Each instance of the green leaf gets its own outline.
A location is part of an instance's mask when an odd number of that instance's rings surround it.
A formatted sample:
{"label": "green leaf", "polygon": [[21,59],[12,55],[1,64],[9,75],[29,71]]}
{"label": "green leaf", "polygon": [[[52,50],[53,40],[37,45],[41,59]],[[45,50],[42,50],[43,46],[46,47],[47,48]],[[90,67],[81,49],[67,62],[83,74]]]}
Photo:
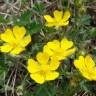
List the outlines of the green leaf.
{"label": "green leaf", "polygon": [[5,89],[4,88],[5,78],[8,72],[8,68],[5,64],[4,55],[1,55],[0,53],[0,91],[4,91]]}
{"label": "green leaf", "polygon": [[18,18],[14,16],[13,17],[13,21],[15,25],[20,25],[24,26],[28,24],[30,24],[31,20],[32,12],[29,10],[22,12],[20,17]]}
{"label": "green leaf", "polygon": [[43,31],[49,33],[56,32],[56,29],[54,28],[44,26],[43,30],[45,30]]}
{"label": "green leaf", "polygon": [[37,21],[33,21],[28,27],[29,32],[31,35],[35,33],[40,32],[43,27],[44,26]]}
{"label": "green leaf", "polygon": [[42,15],[44,11],[44,4],[41,2],[37,2],[39,3],[35,3],[32,9],[34,11]]}
{"label": "green leaf", "polygon": [[27,90],[26,90],[23,95],[24,96],[34,96],[32,92]]}
{"label": "green leaf", "polygon": [[79,20],[79,24],[84,25],[90,25],[90,23],[91,17],[88,15],[84,15],[82,16],[77,20]]}
{"label": "green leaf", "polygon": [[81,81],[80,86],[81,84],[81,87],[84,91],[96,94],[96,82],[92,81]]}
{"label": "green leaf", "polygon": [[38,85],[36,89],[36,95],[34,96],[46,96],[44,95],[49,96],[55,96],[56,94],[56,89],[55,82],[50,83],[52,82],[48,83],[46,83],[42,85]]}
{"label": "green leaf", "polygon": [[96,28],[92,27],[94,28],[88,29],[89,33],[88,31],[90,37],[94,37],[95,39],[96,35]]}
{"label": "green leaf", "polygon": [[0,24],[5,23],[8,21],[4,19],[4,16],[0,16]]}

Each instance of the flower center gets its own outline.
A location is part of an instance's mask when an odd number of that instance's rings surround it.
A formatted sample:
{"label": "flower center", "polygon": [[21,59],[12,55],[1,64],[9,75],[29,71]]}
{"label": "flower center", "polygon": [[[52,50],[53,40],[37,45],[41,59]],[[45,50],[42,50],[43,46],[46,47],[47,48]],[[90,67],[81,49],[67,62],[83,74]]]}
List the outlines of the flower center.
{"label": "flower center", "polygon": [[44,76],[46,75],[46,71],[42,70],[38,73]]}
{"label": "flower center", "polygon": [[13,48],[16,48],[18,45],[18,43],[12,43]]}
{"label": "flower center", "polygon": [[42,64],[41,69],[39,72],[41,75],[46,76],[46,73],[51,70],[49,70],[49,66],[47,65],[43,65]]}

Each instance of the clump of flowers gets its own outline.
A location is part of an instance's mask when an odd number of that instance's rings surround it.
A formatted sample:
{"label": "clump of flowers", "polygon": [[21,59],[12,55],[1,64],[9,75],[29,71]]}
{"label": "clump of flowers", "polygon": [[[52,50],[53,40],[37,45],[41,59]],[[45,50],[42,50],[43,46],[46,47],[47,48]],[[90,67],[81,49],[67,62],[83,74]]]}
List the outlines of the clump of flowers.
{"label": "clump of flowers", "polygon": [[25,48],[31,41],[31,36],[29,35],[25,36],[26,32],[26,29],[24,27],[14,26],[13,29],[14,30],[12,30],[8,28],[5,30],[5,33],[0,34],[0,39],[5,42],[4,43],[1,47],[0,45],[0,51],[2,52],[9,53],[13,55],[19,54],[20,53],[25,50]]}
{"label": "clump of flowers", "polygon": [[63,60],[67,57],[72,54],[76,51],[76,47],[75,49],[73,42],[68,40],[69,39],[65,38],[60,41],[56,40],[54,40],[49,42],[44,46],[43,51],[44,52],[48,54],[49,54],[49,57],[50,55],[53,59],[54,57],[59,60]]}
{"label": "clump of flowers", "polygon": [[28,59],[28,66],[27,68],[30,74],[30,77],[35,81],[38,83],[43,84],[45,81],[54,80],[59,76],[59,73],[56,71],[54,70],[58,69],[58,68],[60,64],[60,60],[62,60],[66,58],[68,56],[75,52],[76,48],[72,45],[74,45],[72,41],[68,41],[67,38],[65,38],[60,41],[62,42],[60,42],[57,40],[53,40],[52,42],[48,42],[47,45],[44,46],[43,51],[44,52],[39,52],[36,57],[36,62],[35,60],[31,58],[32,59]]}
{"label": "clump of flowers", "polygon": [[30,74],[30,77],[36,82],[40,84],[42,84],[46,81],[55,80],[57,77],[58,79],[59,74],[60,73],[55,70],[58,69],[58,68],[60,64],[60,62],[54,58],[55,59],[52,58],[51,60],[50,57],[47,53],[39,52],[36,56],[36,60],[35,60],[32,58],[28,59],[28,67],[27,68]]}
{"label": "clump of flowers", "polygon": [[75,66],[81,73],[86,79],[91,80],[96,80],[96,68],[95,63],[92,59],[90,55],[86,55],[88,56],[83,57],[85,56],[79,56],[79,59],[78,60],[74,60],[74,64]]}
{"label": "clump of flowers", "polygon": [[57,28],[61,26],[67,26],[69,24],[69,20],[70,16],[71,16],[70,11],[66,10],[68,11],[65,11],[64,15],[63,12],[64,11],[60,11],[56,10],[54,12],[54,17],[52,17],[49,15],[44,15],[44,17],[46,21],[46,26],[51,27],[55,26]]}

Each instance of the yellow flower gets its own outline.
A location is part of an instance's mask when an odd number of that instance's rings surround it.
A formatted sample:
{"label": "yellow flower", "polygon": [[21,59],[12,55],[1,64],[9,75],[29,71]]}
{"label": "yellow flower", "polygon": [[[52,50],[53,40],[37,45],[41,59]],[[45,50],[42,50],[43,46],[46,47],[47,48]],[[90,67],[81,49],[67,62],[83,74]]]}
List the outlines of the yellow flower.
{"label": "yellow flower", "polygon": [[46,26],[51,27],[56,26],[57,28],[61,26],[67,26],[69,23],[68,18],[69,20],[71,13],[70,15],[70,11],[67,10],[67,12],[66,10],[63,16],[63,11],[61,11],[55,10],[54,13],[54,17],[52,17],[49,15],[44,15],[45,20],[47,21]]}
{"label": "yellow flower", "polygon": [[86,55],[88,56],[83,57],[85,56],[79,56],[79,59],[78,60],[74,60],[74,64],[77,69],[79,69],[79,70],[84,77],[89,80],[96,80],[96,68],[95,64],[90,55]]}
{"label": "yellow flower", "polygon": [[74,53],[76,49],[73,45],[73,42],[68,40],[69,39],[65,38],[60,41],[62,42],[57,41],[59,40],[54,40],[51,42],[49,42],[44,46],[43,51],[44,52],[48,54],[49,54],[49,57],[50,55],[53,59],[54,57],[58,59],[56,60],[62,60],[66,58],[68,56]]}
{"label": "yellow flower", "polygon": [[48,54],[41,52],[39,52],[36,57],[37,62],[36,60],[35,62],[35,60],[31,58],[32,59],[28,59],[28,67],[27,68],[30,74],[30,77],[36,82],[40,84],[43,84],[45,81],[54,80],[59,76],[59,73],[55,71],[59,66],[60,64],[60,62],[54,59],[50,59]]}
{"label": "yellow flower", "polygon": [[29,35],[25,36],[26,32],[26,29],[23,27],[15,26],[14,25],[13,30],[9,29],[7,29],[6,28],[5,33],[0,34],[0,39],[5,42],[4,43],[1,47],[0,45],[0,51],[3,52],[8,53],[9,51],[9,53],[14,55],[18,54],[23,51],[24,51],[26,46],[30,43],[31,39],[31,36]]}

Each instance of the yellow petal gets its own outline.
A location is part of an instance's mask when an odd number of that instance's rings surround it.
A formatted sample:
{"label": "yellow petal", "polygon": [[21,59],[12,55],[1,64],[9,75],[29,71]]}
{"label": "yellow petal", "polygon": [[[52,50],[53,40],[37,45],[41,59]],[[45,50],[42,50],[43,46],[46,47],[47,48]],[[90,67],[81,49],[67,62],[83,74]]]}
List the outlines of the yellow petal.
{"label": "yellow petal", "polygon": [[85,61],[84,56],[79,56],[79,59],[78,60],[74,60],[74,64],[77,69],[79,69],[80,72],[84,74],[84,73],[88,73],[88,70],[85,64]]}
{"label": "yellow petal", "polygon": [[6,29],[4,34],[3,32],[0,36],[1,40],[5,41],[6,42],[10,43],[14,42],[15,39],[11,30],[10,29]]}
{"label": "yellow petal", "polygon": [[31,36],[29,35],[27,36],[26,36],[20,41],[20,45],[23,47],[26,47],[31,41]]}
{"label": "yellow petal", "polygon": [[63,12],[61,11],[55,10],[54,12],[54,16],[57,22],[60,22],[61,18],[62,20]]}
{"label": "yellow petal", "polygon": [[52,22],[50,23],[54,22],[54,19],[49,15],[44,15],[44,17],[47,22]]}
{"label": "yellow petal", "polygon": [[13,49],[10,53],[10,54],[15,55],[19,54],[20,53],[26,49],[23,47],[17,47]]}
{"label": "yellow petal", "polygon": [[[88,55],[84,58],[83,56],[79,56],[79,59],[78,60],[74,60],[74,64],[76,68],[78,68],[81,73],[86,79],[91,80],[96,80],[96,70],[94,66],[94,62],[90,56],[91,55]],[[91,64],[92,62],[92,66]],[[93,69],[92,67],[93,65]]]}
{"label": "yellow petal", "polygon": [[88,74],[88,70],[87,70],[85,65],[84,58],[83,56],[79,56],[79,60],[74,60],[74,64],[77,69],[79,69],[79,70],[83,77],[84,77],[89,80],[92,80],[92,77],[91,79],[89,72]]}
{"label": "yellow petal", "polygon": [[43,52],[49,54],[51,56],[52,56],[54,52],[51,50],[50,49],[46,44],[43,48]]}
{"label": "yellow petal", "polygon": [[81,72],[82,76],[89,80],[92,80],[91,76],[86,72]]}
{"label": "yellow petal", "polygon": [[94,70],[86,70],[82,72],[81,72],[84,77],[89,80],[96,80],[96,70],[92,69]]}
{"label": "yellow petal", "polygon": [[59,26],[67,26],[69,23],[69,21],[65,21],[67,22],[63,22],[59,23]]}
{"label": "yellow petal", "polygon": [[63,19],[63,21],[67,21],[70,17],[71,16],[70,11],[67,10],[64,14]]}
{"label": "yellow petal", "polygon": [[49,80],[54,80],[59,77],[59,73],[54,71],[52,72],[47,72],[46,74],[46,78],[44,78],[48,81]]}
{"label": "yellow petal", "polygon": [[53,54],[51,58],[55,58],[57,60],[63,60],[68,56],[65,56],[65,54],[62,50],[62,54],[61,52],[58,52],[54,53],[54,56]]}
{"label": "yellow petal", "polygon": [[84,69],[85,67],[84,56],[79,56],[79,59],[78,60],[74,60],[74,64],[76,68],[80,69]]}
{"label": "yellow petal", "polygon": [[8,44],[4,44],[6,45],[0,46],[0,51],[3,52],[9,52],[14,48],[10,45]]}
{"label": "yellow petal", "polygon": [[66,57],[72,55],[76,50],[76,48],[72,48],[70,49],[65,51],[63,56]]}
{"label": "yellow petal", "polygon": [[60,62],[58,61],[54,58],[54,60],[51,60],[49,65],[50,69],[50,70],[54,70],[58,69],[59,65],[60,67]]}
{"label": "yellow petal", "polygon": [[48,64],[49,56],[47,53],[39,52],[36,57],[36,58],[41,65],[44,64],[46,64],[44,65]]}
{"label": "yellow petal", "polygon": [[47,45],[51,50],[55,51],[60,49],[60,42],[57,40],[53,40],[52,42],[48,42]]}
{"label": "yellow petal", "polygon": [[46,81],[45,80],[44,76],[38,73],[34,73],[36,74],[30,74],[30,77],[37,83],[42,84]]}
{"label": "yellow petal", "polygon": [[64,22],[60,21],[62,22],[56,22],[50,23],[46,23],[46,26],[51,27],[55,26],[57,30],[60,26],[67,26],[69,23],[69,21]]}
{"label": "yellow petal", "polygon": [[85,58],[85,63],[87,68],[90,69],[94,68],[95,66],[95,64],[90,55],[87,55]]}
{"label": "yellow petal", "polygon": [[92,75],[91,73],[91,78],[96,81],[96,69],[92,69],[94,70],[93,73]]}
{"label": "yellow petal", "polygon": [[61,40],[61,49],[65,50],[64,51],[72,47],[73,46],[73,42],[68,40],[69,39],[65,38]]}
{"label": "yellow petal", "polygon": [[24,27],[14,26],[13,31],[13,33],[15,37],[17,40],[21,40],[24,36],[26,32],[26,29]]}
{"label": "yellow petal", "polygon": [[27,69],[30,73],[34,73],[40,71],[40,66],[36,61],[32,59],[28,59],[28,64]]}

